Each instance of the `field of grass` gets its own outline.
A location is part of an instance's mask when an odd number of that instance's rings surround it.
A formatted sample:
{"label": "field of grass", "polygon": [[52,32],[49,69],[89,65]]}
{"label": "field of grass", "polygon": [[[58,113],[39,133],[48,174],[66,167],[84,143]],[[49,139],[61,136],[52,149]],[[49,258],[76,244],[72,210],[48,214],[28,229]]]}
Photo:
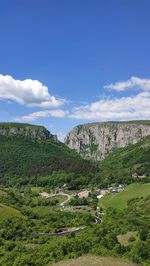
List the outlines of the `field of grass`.
{"label": "field of grass", "polygon": [[21,211],[16,210],[16,209],[3,204],[0,204],[0,220],[5,219],[11,218],[14,217],[20,217],[23,215],[19,212]]}
{"label": "field of grass", "polygon": [[31,187],[31,191],[34,193],[40,194],[38,193],[43,192],[43,187],[42,187],[36,186],[38,187]]}
{"label": "field of grass", "polygon": [[138,264],[133,263],[129,261],[116,258],[109,257],[91,256],[83,256],[76,259],[73,259],[56,263],[57,264],[52,264],[52,266],[137,266]]}
{"label": "field of grass", "polygon": [[129,231],[125,234],[122,234],[117,236],[118,240],[121,245],[128,246],[130,243],[131,245],[130,239],[131,237],[135,238],[136,241],[138,239],[137,234],[137,232],[135,231]]}
{"label": "field of grass", "polygon": [[140,197],[145,197],[149,195],[150,193],[150,183],[140,184],[142,183],[133,183],[135,184],[131,184],[125,188],[125,190],[119,193],[115,193],[104,196],[103,198],[99,200],[99,206],[101,206],[105,208],[111,207],[119,209],[122,209],[127,207],[127,203],[129,199]]}

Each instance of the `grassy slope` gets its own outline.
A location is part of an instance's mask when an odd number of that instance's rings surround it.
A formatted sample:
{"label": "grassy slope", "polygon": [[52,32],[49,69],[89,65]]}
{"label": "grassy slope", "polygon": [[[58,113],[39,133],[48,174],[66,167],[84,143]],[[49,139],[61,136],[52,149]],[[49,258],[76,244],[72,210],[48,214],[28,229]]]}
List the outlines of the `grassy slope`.
{"label": "grassy slope", "polygon": [[22,214],[19,212],[21,211],[19,211],[14,208],[7,206],[3,204],[0,204],[0,220],[5,219],[16,217],[22,217]]}
{"label": "grassy slope", "polygon": [[126,187],[125,190],[119,193],[115,193],[113,194],[107,195],[103,198],[99,200],[99,205],[104,207],[105,208],[111,207],[119,209],[122,209],[127,207],[127,201],[133,198],[140,197],[145,197],[150,194],[150,183],[140,184],[142,183],[134,183],[136,184],[132,184]]}
{"label": "grassy slope", "polygon": [[137,240],[139,239],[136,231],[129,231],[125,234],[121,234],[117,236],[118,240],[121,245],[128,246],[130,244],[132,243],[128,241],[130,240],[129,239],[132,237],[134,237],[136,241]]}
{"label": "grassy slope", "polygon": [[116,258],[108,257],[104,257],[96,256],[90,255],[92,256],[83,256],[76,259],[69,260],[57,263],[52,265],[53,266],[137,266],[137,264],[130,262],[129,261]]}

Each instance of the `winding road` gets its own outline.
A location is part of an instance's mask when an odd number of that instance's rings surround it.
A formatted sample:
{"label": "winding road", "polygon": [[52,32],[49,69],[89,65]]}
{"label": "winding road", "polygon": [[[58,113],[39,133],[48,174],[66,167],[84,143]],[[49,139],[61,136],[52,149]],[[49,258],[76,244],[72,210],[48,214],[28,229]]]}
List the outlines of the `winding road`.
{"label": "winding road", "polygon": [[[79,233],[83,231],[86,227],[87,226],[81,226],[83,227],[76,228],[73,230],[64,231],[55,233],[45,233],[41,232],[37,233],[37,232],[31,234],[34,236],[63,236],[68,235],[72,233]],[[60,202],[60,207],[63,207],[71,198],[72,197],[68,194],[61,192],[57,194],[51,194],[50,197],[59,196],[59,195],[66,196],[67,196],[67,199],[61,203]],[[102,222],[100,218],[96,216],[93,216],[95,223],[96,224],[100,224]]]}

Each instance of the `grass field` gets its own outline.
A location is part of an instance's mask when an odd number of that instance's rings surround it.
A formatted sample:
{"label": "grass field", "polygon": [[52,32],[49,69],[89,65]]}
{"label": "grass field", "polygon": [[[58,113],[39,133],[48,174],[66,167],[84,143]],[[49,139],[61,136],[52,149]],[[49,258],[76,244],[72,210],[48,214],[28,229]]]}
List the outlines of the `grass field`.
{"label": "grass field", "polygon": [[137,264],[130,262],[129,261],[116,258],[109,257],[91,256],[83,256],[76,259],[69,260],[56,263],[57,264],[52,264],[52,266],[137,266]]}
{"label": "grass field", "polygon": [[21,211],[19,211],[14,208],[7,206],[3,204],[0,204],[0,220],[5,219],[11,218],[14,217],[23,217],[23,215],[19,212]]}
{"label": "grass field", "polygon": [[101,206],[105,208],[111,207],[119,209],[122,209],[127,207],[127,201],[133,198],[140,197],[145,197],[150,194],[150,183],[140,184],[142,183],[135,183],[126,187],[125,190],[119,193],[115,193],[104,196],[103,198],[99,200],[99,206]]}
{"label": "grass field", "polygon": [[39,193],[43,191],[43,187],[31,187],[32,192],[35,193],[39,194]]}
{"label": "grass field", "polygon": [[129,231],[125,234],[119,235],[117,236],[118,240],[121,245],[128,246],[130,244],[132,243],[128,241],[131,239],[129,238],[134,237],[136,241],[138,239],[137,232],[135,231]]}

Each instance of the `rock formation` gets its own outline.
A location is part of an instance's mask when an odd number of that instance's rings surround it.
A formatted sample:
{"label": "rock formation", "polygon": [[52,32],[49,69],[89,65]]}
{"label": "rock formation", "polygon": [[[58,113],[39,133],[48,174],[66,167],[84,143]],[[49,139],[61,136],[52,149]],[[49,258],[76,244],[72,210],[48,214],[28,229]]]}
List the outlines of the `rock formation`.
{"label": "rock formation", "polygon": [[95,160],[102,160],[115,148],[126,147],[127,145],[134,144],[141,140],[144,137],[150,135],[150,121],[130,121],[128,122],[105,122],[91,123],[77,126],[72,130],[68,133],[65,139],[65,143],[69,148],[74,149],[79,153],[80,153],[83,158]]}
{"label": "rock formation", "polygon": [[1,135],[8,136],[27,136],[35,139],[44,140],[52,140],[57,142],[58,141],[57,136],[50,133],[45,127],[41,126],[37,126],[28,124],[14,123],[0,123],[0,137]]}

